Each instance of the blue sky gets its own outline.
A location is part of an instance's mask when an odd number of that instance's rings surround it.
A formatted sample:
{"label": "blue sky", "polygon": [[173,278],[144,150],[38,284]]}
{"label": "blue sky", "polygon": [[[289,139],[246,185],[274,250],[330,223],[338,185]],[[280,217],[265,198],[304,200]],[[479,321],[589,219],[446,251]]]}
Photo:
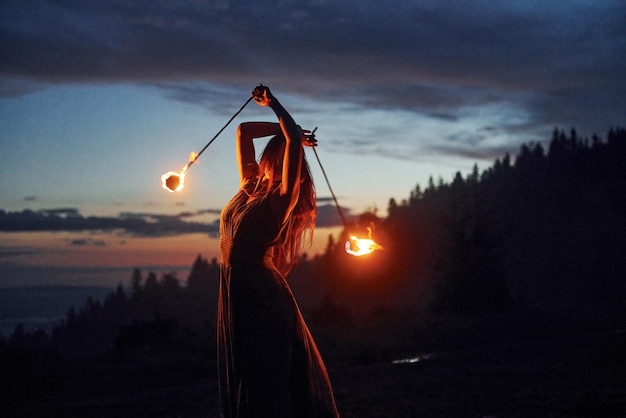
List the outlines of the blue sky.
{"label": "blue sky", "polygon": [[[375,207],[384,216],[389,199],[404,200],[418,183],[425,186],[430,176],[450,180],[457,171],[468,172],[474,164],[486,169],[494,160],[530,141],[547,141],[553,128],[576,128],[581,135],[604,134],[610,126],[619,125],[626,111],[626,27],[626,4],[621,1],[454,1],[444,2],[410,1],[173,1],[6,1],[0,7],[0,211],[0,286],[44,284],[117,284],[121,271],[135,267],[184,272],[196,256],[217,257],[217,215],[238,186],[233,140],[236,123],[246,120],[275,120],[271,112],[251,102],[190,169],[185,187],[181,193],[167,193],[159,186],[161,173],[183,167],[191,151],[199,151],[246,100],[259,82],[269,86],[305,129],[317,126],[318,152],[345,212],[352,215]],[[316,251],[339,224],[328,191],[313,155],[309,155],[321,201]]]}

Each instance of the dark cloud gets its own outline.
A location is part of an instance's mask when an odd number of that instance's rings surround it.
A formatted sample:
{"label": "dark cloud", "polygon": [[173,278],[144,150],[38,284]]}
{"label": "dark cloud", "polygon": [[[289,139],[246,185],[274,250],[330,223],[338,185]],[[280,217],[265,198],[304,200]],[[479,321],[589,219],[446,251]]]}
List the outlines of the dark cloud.
{"label": "dark cloud", "polygon": [[34,255],[39,253],[39,251],[32,248],[26,247],[0,247],[0,261],[4,258],[10,258],[24,256]]}
{"label": "dark cloud", "polygon": [[440,145],[434,145],[429,148],[434,152],[439,154],[452,155],[467,158],[476,161],[485,161],[492,162],[501,157],[510,151],[511,145],[506,145],[487,147],[483,146],[479,147],[464,147]]}
{"label": "dark cloud", "polygon": [[[355,85],[426,86],[499,86],[508,90],[519,88],[578,84],[580,78],[596,70],[593,57],[602,57],[603,72],[617,76],[619,57],[608,56],[623,51],[625,6],[616,1],[599,1],[592,4],[579,3],[563,7],[536,4],[532,7],[505,3],[480,3],[468,8],[466,2],[454,1],[432,6],[402,0],[390,4],[375,2],[289,2],[259,1],[254,4],[208,1],[182,2],[104,1],[95,3],[67,0],[28,3],[9,1],[3,5],[2,30],[5,55],[1,69],[4,75],[16,74],[42,79],[73,81],[77,79],[112,80],[205,80],[249,85],[250,76],[274,76],[273,81],[288,75],[293,83],[303,77],[330,92]],[[561,77],[553,70],[561,68],[576,77]],[[197,90],[190,89],[187,94],[196,96]]]}
{"label": "dark cloud", "polygon": [[112,81],[178,79],[198,76],[203,70],[215,74],[220,71],[239,72],[245,67],[235,49],[222,39],[219,28],[223,23],[209,10],[204,14],[182,4],[173,9],[167,1],[157,3],[106,1],[97,5],[78,1],[42,1],[33,3],[8,2],[3,5],[2,35],[5,58],[2,62],[2,73],[9,75],[18,75],[50,82],[107,80]]}
{"label": "dark cloud", "polygon": [[[206,108],[214,112],[227,114],[233,112],[230,108],[230,104],[237,103],[242,101],[241,92],[239,91],[228,90],[204,83],[191,82],[183,84],[182,83],[154,83],[154,86],[160,89],[166,97],[175,100]],[[225,106],[224,104],[229,104],[229,106]]]}
{"label": "dark cloud", "polygon": [[334,203],[334,201],[333,197],[329,196],[317,196],[317,205],[319,205],[325,203]]}
{"label": "dark cloud", "polygon": [[[192,233],[205,233],[212,237],[219,237],[219,220],[207,223],[189,221],[189,219],[205,214],[219,215],[220,209],[207,209],[194,212],[184,212],[174,215],[168,215],[149,213],[124,212],[115,217],[82,216],[77,209],[69,208],[47,209],[38,211],[26,210],[19,212],[7,212],[0,210],[0,231],[4,232],[73,231],[106,231],[121,235],[140,237],[162,237],[180,235]],[[316,224],[317,228],[341,226],[342,221],[332,198],[321,197],[318,201]],[[106,241],[86,238],[77,238],[68,242],[73,246],[91,246],[102,247],[106,246]],[[8,249],[0,249],[0,258],[32,254],[30,249]],[[352,222],[354,217],[350,209],[342,206],[341,210],[347,222]]]}
{"label": "dark cloud", "polygon": [[[333,204],[318,204],[317,208],[318,210],[316,221],[316,228],[343,226],[343,223],[336,206]],[[354,217],[348,208],[341,207],[342,215],[346,218],[346,222],[351,222]]]}
{"label": "dark cloud", "polygon": [[[219,221],[208,223],[194,222],[186,220],[198,214],[189,212],[176,215],[166,215],[143,213],[123,213],[116,217],[81,216],[77,209],[67,208],[61,209],[49,209],[38,211],[24,210],[20,212],[10,212],[0,211],[0,231],[11,232],[60,231],[108,231],[140,237],[151,237],[172,236],[191,233],[205,233],[213,237],[217,237],[219,233]],[[92,240],[88,241],[74,241],[71,245],[90,245],[103,246],[104,242]]]}
{"label": "dark cloud", "polygon": [[61,218],[76,217],[80,217],[79,211],[75,208],[55,208],[53,209],[42,209],[38,211],[42,216],[47,217],[57,217]]}
{"label": "dark cloud", "polygon": [[220,109],[219,103],[238,101],[240,92],[259,82],[280,86],[281,90],[331,102],[352,103],[358,109],[403,109],[428,118],[452,122],[458,120],[466,107],[515,104],[527,115],[529,132],[536,132],[537,127],[576,126],[582,131],[602,131],[619,122],[626,112],[624,72],[626,61],[626,2],[614,0],[578,1],[563,5],[557,2],[472,2],[456,0],[446,2],[302,1],[276,1],[238,2],[223,0],[160,2],[108,0],[93,2],[74,0],[32,2],[4,1],[0,10],[0,79],[0,94],[11,97],[48,83],[87,82],[133,82],[154,84],[172,99]]}
{"label": "dark cloud", "polygon": [[222,210],[220,209],[202,209],[204,210],[199,210],[196,212],[194,212],[198,215],[208,214],[215,215],[220,215]]}
{"label": "dark cloud", "polygon": [[82,238],[84,239],[74,239],[69,242],[73,246],[81,246],[81,247],[85,246],[104,247],[106,246],[106,242],[102,240],[86,239]]}

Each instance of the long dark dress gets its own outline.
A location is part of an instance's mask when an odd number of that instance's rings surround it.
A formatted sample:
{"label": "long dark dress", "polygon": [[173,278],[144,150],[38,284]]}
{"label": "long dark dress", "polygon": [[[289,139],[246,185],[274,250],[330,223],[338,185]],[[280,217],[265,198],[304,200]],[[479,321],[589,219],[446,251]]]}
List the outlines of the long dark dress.
{"label": "long dark dress", "polygon": [[338,417],[330,382],[322,359],[286,281],[273,265],[271,244],[279,233],[280,227],[273,214],[269,198],[258,198],[247,204],[248,196],[242,188],[222,211],[220,227],[221,269],[218,305],[218,325],[217,334],[221,413],[224,418],[279,418]]}

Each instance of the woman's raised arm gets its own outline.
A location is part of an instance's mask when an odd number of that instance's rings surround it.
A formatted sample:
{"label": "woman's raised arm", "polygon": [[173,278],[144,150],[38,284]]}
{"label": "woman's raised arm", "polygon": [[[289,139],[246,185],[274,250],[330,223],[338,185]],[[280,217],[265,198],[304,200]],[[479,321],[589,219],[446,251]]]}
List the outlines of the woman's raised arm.
{"label": "woman's raised arm", "polygon": [[261,105],[270,107],[278,117],[280,128],[286,140],[282,171],[282,176],[280,189],[281,205],[285,221],[297,203],[299,197],[302,160],[303,149],[302,144],[303,132],[291,116],[277,99],[273,96],[268,88],[264,86],[260,86],[254,89],[253,94],[256,102]]}
{"label": "woman's raised arm", "polygon": [[242,183],[249,179],[254,177],[258,174],[254,144],[252,139],[263,137],[276,135],[282,132],[279,124],[271,122],[244,122],[238,126],[236,136],[236,148],[237,160],[240,176],[240,180]]}

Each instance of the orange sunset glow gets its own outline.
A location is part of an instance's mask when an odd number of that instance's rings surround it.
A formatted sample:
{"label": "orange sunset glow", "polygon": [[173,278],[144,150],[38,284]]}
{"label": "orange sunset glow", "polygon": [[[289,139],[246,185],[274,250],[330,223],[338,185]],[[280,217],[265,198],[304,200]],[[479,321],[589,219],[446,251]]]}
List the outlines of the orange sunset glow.
{"label": "orange sunset glow", "polygon": [[8,234],[11,241],[16,247],[35,247],[41,249],[36,253],[28,256],[28,264],[33,265],[52,265],[64,267],[111,267],[128,268],[129,274],[132,268],[143,266],[177,267],[190,265],[199,253],[208,258],[218,257],[219,252],[216,239],[211,239],[204,234],[189,234],[170,237],[148,238],[121,236],[116,237],[102,233],[81,233],[63,232],[51,233],[34,232],[30,233],[14,233]]}

